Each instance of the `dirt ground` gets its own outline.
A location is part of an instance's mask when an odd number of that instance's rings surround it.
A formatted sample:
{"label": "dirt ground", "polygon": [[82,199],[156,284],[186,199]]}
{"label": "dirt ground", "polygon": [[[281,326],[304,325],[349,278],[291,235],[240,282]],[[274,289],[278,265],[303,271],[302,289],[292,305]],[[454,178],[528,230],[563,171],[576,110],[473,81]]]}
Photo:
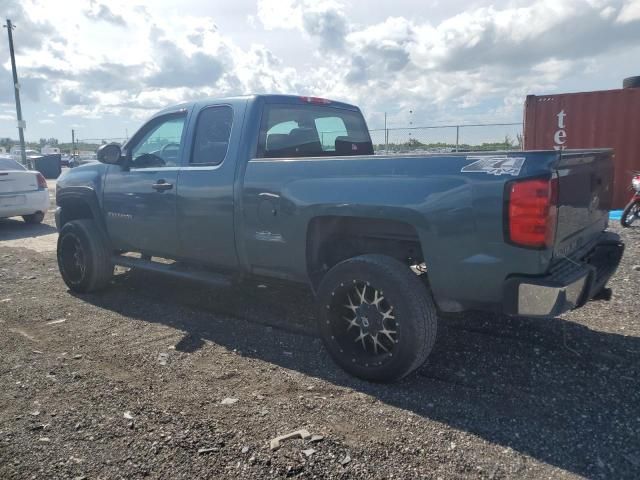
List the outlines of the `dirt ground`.
{"label": "dirt ground", "polygon": [[[148,275],[128,273],[117,275],[109,289],[98,294],[80,295],[69,293],[57,271],[52,214],[43,226],[28,226],[17,220],[0,220],[0,478],[191,478],[266,478],[292,476],[307,478],[640,478],[640,298],[640,228],[619,230],[628,246],[621,267],[611,283],[614,294],[610,302],[598,301],[554,320],[510,319],[481,313],[441,319],[437,344],[427,363],[417,373],[394,385],[376,385],[354,379],[335,366],[314,334],[314,306],[307,292],[255,284],[219,290]],[[277,452],[268,448],[271,438],[300,429],[323,438],[287,440]]]}

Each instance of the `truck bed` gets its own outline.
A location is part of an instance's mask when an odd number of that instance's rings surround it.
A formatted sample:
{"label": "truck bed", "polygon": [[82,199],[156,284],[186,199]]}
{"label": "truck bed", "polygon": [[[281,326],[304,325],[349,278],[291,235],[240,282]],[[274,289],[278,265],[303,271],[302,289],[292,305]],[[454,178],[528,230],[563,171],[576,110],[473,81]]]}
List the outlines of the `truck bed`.
{"label": "truck bed", "polygon": [[[505,278],[514,273],[533,276],[546,274],[558,258],[570,256],[599,235],[606,226],[610,196],[611,152],[606,150],[564,152],[552,151],[487,152],[415,155],[380,155],[277,159],[253,159],[247,164],[242,193],[242,240],[246,248],[247,264],[253,273],[306,282],[308,274],[306,252],[295,247],[304,241],[310,221],[317,217],[351,217],[391,219],[412,226],[419,237],[434,296],[443,310],[459,310],[501,303]],[[505,243],[504,206],[506,184],[513,179],[557,176],[558,198],[557,236],[551,249],[526,249]]]}

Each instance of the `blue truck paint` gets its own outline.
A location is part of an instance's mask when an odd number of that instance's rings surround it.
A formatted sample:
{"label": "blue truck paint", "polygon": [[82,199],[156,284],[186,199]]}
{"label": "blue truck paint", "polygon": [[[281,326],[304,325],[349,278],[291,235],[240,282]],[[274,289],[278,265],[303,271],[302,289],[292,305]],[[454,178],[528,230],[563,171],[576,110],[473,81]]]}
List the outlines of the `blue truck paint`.
{"label": "blue truck paint", "polygon": [[[186,116],[181,155],[177,167],[129,169],[120,165],[89,165],[73,169],[59,179],[57,197],[60,222],[79,191],[87,195],[115,250],[141,251],[145,255],[162,256],[243,275],[258,275],[314,284],[309,265],[310,227],[318,219],[357,219],[400,222],[411,227],[418,235],[434,299],[443,311],[458,311],[470,309],[505,310],[505,285],[510,278],[536,278],[545,276],[567,256],[575,260],[596,244],[607,221],[610,151],[559,151],[467,153],[379,156],[375,155],[293,158],[256,158],[262,111],[266,104],[300,105],[304,101],[295,96],[265,95],[186,103],[159,112],[151,120],[182,110]],[[561,189],[559,236],[553,248],[537,250],[510,245],[504,237],[505,184],[510,180],[558,175]],[[234,109],[228,152],[222,164],[215,166],[189,166],[196,120],[203,109],[224,104]],[[485,159],[518,159],[503,170],[483,167]],[[150,189],[151,184],[160,180],[173,184],[173,189],[161,192]],[[360,112],[356,107],[334,101],[328,106]],[[123,148],[124,156],[138,138],[138,132]]]}

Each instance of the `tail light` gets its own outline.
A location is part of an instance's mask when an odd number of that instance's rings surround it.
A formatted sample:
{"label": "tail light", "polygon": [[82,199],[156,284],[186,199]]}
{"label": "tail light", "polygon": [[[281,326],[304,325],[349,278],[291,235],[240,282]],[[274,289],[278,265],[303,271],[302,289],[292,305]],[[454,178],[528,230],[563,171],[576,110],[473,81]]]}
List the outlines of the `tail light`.
{"label": "tail light", "polygon": [[315,104],[330,104],[331,102],[330,100],[318,97],[306,96],[301,96],[300,99],[308,103]]}
{"label": "tail light", "polygon": [[542,249],[552,246],[555,238],[557,219],[557,178],[549,179],[532,179],[510,182],[507,186],[506,234],[510,243],[524,247]]}
{"label": "tail light", "polygon": [[45,178],[41,173],[37,173],[37,180],[38,188],[43,189],[47,189],[47,183]]}

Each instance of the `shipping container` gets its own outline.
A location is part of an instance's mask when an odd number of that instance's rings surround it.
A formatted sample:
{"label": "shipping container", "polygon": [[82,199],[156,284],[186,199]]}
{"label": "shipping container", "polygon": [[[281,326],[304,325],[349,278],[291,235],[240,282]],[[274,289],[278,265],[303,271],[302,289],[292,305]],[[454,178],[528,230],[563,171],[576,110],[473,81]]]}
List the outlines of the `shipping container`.
{"label": "shipping container", "polygon": [[629,188],[633,172],[640,171],[640,89],[637,81],[626,81],[626,85],[637,87],[612,90],[548,95],[529,95],[526,99],[524,117],[524,147],[528,150],[551,149],[612,148],[614,152],[615,175],[614,182],[613,208],[619,209],[624,207],[631,195]]}

